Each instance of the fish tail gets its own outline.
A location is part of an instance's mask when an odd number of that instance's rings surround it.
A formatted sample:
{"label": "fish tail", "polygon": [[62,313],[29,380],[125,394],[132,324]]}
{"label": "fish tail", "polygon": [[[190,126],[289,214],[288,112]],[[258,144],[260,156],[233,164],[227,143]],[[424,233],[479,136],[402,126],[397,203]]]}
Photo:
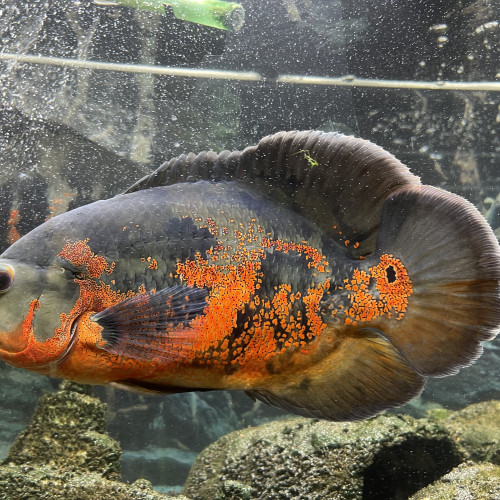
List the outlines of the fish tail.
{"label": "fish tail", "polygon": [[482,352],[481,341],[493,339],[500,322],[500,248],[492,230],[477,209],[464,198],[431,186],[410,186],[398,190],[391,194],[384,204],[375,255],[385,257],[385,278],[389,286],[396,287],[400,272],[406,273],[407,289],[395,287],[406,301],[403,310],[389,318],[385,317],[381,320],[379,328],[415,371],[426,376],[444,376],[456,373],[459,369],[472,363]]}

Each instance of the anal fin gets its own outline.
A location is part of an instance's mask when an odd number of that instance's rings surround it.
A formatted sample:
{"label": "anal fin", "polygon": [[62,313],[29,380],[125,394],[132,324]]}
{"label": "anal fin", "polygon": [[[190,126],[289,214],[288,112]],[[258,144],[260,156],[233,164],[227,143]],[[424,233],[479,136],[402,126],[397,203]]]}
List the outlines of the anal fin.
{"label": "anal fin", "polygon": [[128,379],[110,383],[113,387],[130,392],[138,394],[157,395],[175,394],[195,391],[198,392],[203,392],[211,389],[201,389],[197,388],[195,389],[182,387],[164,386],[146,381]]}
{"label": "anal fin", "polygon": [[293,376],[276,380],[268,386],[247,391],[249,395],[268,403],[299,415],[337,421],[359,420],[370,417],[386,409],[403,404],[420,393],[426,380],[415,371],[411,367],[392,344],[381,333],[374,329],[361,329],[343,339],[337,349],[322,361]]}

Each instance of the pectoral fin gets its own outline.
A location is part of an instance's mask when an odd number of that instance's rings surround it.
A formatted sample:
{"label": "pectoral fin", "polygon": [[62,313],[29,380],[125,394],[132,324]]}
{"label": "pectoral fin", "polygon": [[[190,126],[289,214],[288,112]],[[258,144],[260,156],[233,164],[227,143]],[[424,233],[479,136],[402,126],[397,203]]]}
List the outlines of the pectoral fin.
{"label": "pectoral fin", "polygon": [[159,359],[166,360],[181,356],[183,351],[187,350],[198,333],[190,324],[193,319],[204,312],[208,292],[203,289],[184,286],[174,286],[155,293],[140,294],[121,302],[94,315],[91,319],[102,327],[101,336],[105,343],[99,347],[111,353],[138,359],[148,360]]}
{"label": "pectoral fin", "polygon": [[271,386],[247,391],[249,395],[268,403],[302,416],[322,418],[335,421],[357,420],[367,418],[383,410],[403,404],[420,393],[424,385],[425,379],[415,372],[395,348],[381,333],[374,329],[362,329],[345,338],[336,351],[319,363],[293,377],[289,377]]}

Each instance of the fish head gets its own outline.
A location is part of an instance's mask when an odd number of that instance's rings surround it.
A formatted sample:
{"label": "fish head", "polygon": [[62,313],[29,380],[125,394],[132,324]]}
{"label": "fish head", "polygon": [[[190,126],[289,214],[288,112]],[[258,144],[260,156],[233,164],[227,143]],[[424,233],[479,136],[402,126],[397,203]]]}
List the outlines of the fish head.
{"label": "fish head", "polygon": [[64,261],[54,254],[52,262],[46,265],[14,258],[0,258],[0,358],[16,366],[37,370],[58,360],[69,346],[71,335],[71,324],[65,320],[64,311],[70,311],[78,299],[79,287],[75,280],[74,271],[63,267]]}

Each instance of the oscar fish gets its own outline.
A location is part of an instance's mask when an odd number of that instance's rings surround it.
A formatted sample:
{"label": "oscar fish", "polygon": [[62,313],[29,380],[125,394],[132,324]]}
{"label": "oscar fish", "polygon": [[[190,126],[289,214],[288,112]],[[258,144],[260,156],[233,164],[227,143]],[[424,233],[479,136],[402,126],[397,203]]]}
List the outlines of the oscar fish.
{"label": "oscar fish", "polygon": [[391,154],[368,141],[335,133],[296,131],[276,133],[241,151],[192,153],[172,159],[119,195],[55,216],[15,242],[0,257],[0,357],[10,364],[47,375],[90,384],[113,384],[126,389],[160,393],[206,390],[243,390],[253,397],[299,415],[334,420],[357,420],[402,404],[420,393],[427,378],[453,374],[479,357],[482,342],[493,338],[500,324],[500,249],[492,230],[473,205],[461,197],[438,188],[425,185]]}

